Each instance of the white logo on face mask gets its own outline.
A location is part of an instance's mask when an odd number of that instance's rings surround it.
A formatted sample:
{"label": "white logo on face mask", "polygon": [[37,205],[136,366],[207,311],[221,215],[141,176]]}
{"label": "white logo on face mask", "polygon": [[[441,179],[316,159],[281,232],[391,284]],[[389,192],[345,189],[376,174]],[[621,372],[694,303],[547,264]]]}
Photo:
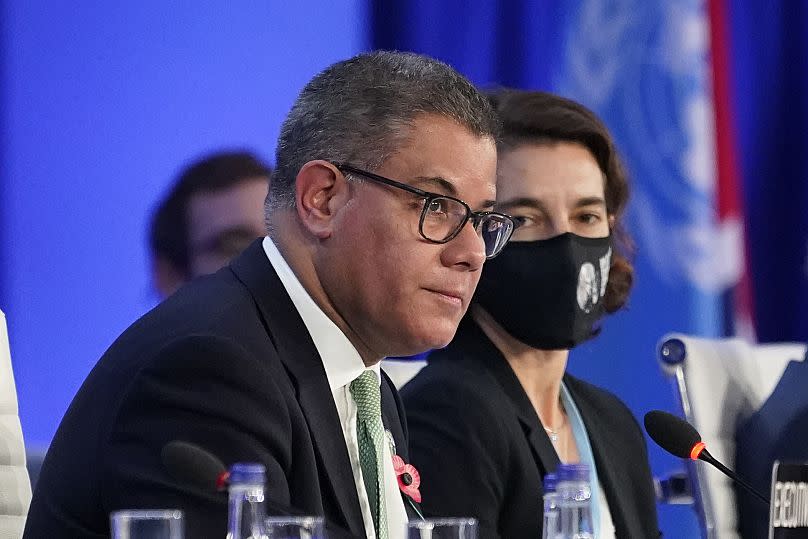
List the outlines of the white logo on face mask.
{"label": "white logo on face mask", "polygon": [[600,295],[601,297],[605,296],[606,288],[608,281],[611,262],[611,257],[612,251],[610,247],[607,252],[604,256],[599,259],[600,270],[601,274],[601,282]]}
{"label": "white logo on face mask", "polygon": [[590,312],[594,304],[596,304],[600,296],[599,291],[600,288],[594,266],[590,263],[586,262],[581,267],[579,274],[577,293],[577,300],[580,309],[587,313]]}
{"label": "white logo on face mask", "polygon": [[606,254],[598,260],[599,267],[597,271],[595,267],[591,262],[586,262],[581,266],[579,274],[577,290],[577,300],[579,308],[586,313],[590,313],[592,309],[605,294],[609,273],[611,257],[611,247]]}

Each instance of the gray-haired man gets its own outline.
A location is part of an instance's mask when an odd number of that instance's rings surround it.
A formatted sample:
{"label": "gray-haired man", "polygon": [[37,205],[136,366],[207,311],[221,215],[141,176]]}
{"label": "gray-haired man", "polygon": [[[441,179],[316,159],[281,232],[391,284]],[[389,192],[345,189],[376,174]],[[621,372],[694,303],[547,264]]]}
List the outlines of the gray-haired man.
{"label": "gray-haired man", "polygon": [[412,499],[400,494],[392,462],[393,450],[406,461],[406,426],[396,391],[377,364],[384,356],[413,354],[449,343],[474,291],[484,259],[498,253],[514,226],[509,217],[490,212],[495,196],[497,120],[484,97],[453,69],[435,60],[413,54],[375,52],[335,64],[316,76],[303,90],[282,127],[266,208],[268,237],[256,242],[227,268],[187,286],[129,328],[104,355],[74,400],[49,450],[28,519],[27,537],[104,536],[109,511],[127,507],[179,507],[185,511],[189,537],[223,536],[227,499],[175,481],[160,464],[160,448],[176,438],[202,445],[227,463],[258,460],[267,466],[267,497],[273,504],[324,516],[332,523],[360,537],[401,537]]}

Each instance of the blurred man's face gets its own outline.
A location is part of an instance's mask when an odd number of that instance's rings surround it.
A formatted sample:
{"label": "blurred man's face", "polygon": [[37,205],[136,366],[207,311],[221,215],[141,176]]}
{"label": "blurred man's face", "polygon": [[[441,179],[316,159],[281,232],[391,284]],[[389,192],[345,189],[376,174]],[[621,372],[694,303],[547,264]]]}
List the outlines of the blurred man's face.
{"label": "blurred man's face", "polygon": [[242,182],[227,189],[208,193],[197,193],[190,199],[188,207],[188,224],[189,270],[191,278],[217,271],[242,251],[255,239],[266,235],[264,220],[264,202],[268,189],[268,179],[264,177],[257,177]]}
{"label": "blurred man's face", "polygon": [[[474,292],[485,257],[485,244],[469,222],[454,239],[442,244],[428,242],[419,232],[419,221],[424,203],[424,198],[381,184],[367,181],[353,184],[354,196],[338,221],[333,239],[328,242],[321,278],[332,301],[342,317],[368,348],[379,355],[408,355],[444,346],[451,340]],[[425,115],[413,122],[407,142],[380,167],[373,172],[420,189],[453,196],[466,202],[473,211],[491,210],[495,199],[496,149],[492,139],[478,136],[451,120],[441,116]]]}

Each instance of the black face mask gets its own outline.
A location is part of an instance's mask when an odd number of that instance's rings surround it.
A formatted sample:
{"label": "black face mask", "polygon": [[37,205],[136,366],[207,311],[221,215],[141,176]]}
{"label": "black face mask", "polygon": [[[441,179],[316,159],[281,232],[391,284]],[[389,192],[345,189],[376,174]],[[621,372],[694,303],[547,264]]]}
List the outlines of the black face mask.
{"label": "black face mask", "polygon": [[526,344],[539,349],[569,349],[597,334],[596,324],[604,312],[603,302],[611,261],[611,237],[585,238],[568,232],[546,240],[509,243],[497,257],[485,263],[474,299],[483,308],[511,335]]}

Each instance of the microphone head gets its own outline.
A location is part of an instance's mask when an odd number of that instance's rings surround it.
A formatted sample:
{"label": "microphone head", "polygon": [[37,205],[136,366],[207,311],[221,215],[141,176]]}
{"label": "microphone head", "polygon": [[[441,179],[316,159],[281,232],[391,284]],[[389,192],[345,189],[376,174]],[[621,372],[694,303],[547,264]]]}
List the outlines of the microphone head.
{"label": "microphone head", "polygon": [[205,490],[212,491],[220,490],[223,486],[223,481],[226,477],[227,470],[223,463],[214,455],[197,445],[187,442],[175,440],[166,444],[161,451],[162,462],[171,475],[177,480],[188,485],[192,485]]}
{"label": "microphone head", "polygon": [[701,443],[701,436],[694,427],[682,418],[663,411],[655,410],[647,413],[644,417],[645,428],[650,437],[661,447],[672,454],[681,458],[695,458],[692,453],[696,445]]}

